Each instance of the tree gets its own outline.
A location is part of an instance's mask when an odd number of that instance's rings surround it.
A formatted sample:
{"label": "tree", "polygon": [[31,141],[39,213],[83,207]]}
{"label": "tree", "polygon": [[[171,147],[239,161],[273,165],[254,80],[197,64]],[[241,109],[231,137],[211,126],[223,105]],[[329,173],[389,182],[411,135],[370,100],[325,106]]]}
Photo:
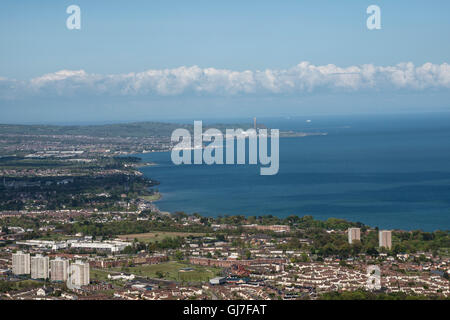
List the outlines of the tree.
{"label": "tree", "polygon": [[131,254],[135,253],[135,249],[131,246],[126,246],[128,247],[125,247],[122,253],[125,254]]}
{"label": "tree", "polygon": [[182,260],[184,259],[184,255],[181,251],[177,250],[175,254],[175,258],[178,260]]}
{"label": "tree", "polygon": [[307,254],[306,253],[302,253],[301,256],[301,261],[304,262],[309,262],[309,258]]}
{"label": "tree", "polygon": [[373,247],[369,247],[368,249],[367,247],[366,253],[372,256],[376,256],[378,255],[378,251]]}

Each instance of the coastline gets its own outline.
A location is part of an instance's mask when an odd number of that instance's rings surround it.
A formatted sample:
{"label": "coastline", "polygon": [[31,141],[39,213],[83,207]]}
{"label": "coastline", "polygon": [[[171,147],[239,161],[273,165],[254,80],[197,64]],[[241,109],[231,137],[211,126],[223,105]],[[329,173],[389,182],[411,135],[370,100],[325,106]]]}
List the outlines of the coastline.
{"label": "coastline", "polygon": [[[329,219],[344,219],[353,222],[361,222],[372,227],[382,227],[386,229],[409,232],[407,231],[420,230],[430,232],[439,231],[437,230],[446,231],[450,228],[432,228],[414,227],[400,226],[390,227],[375,221],[382,217],[388,217],[388,214],[378,215],[371,216],[372,219],[362,219],[358,218],[358,215],[351,214],[346,216],[342,216],[330,214],[317,214],[301,213],[303,214],[295,213],[291,214],[300,217],[311,215],[316,219],[321,221],[325,221]],[[275,213],[262,213],[258,214],[252,213],[237,213],[219,214],[198,212],[203,216],[217,217],[221,215],[235,216],[239,215],[243,215],[247,217],[254,216],[275,216],[281,219],[286,217],[288,215],[278,215]],[[164,192],[158,191],[160,197],[152,202],[159,212],[163,214],[171,214],[176,211],[182,211],[192,215],[193,213],[202,210],[193,210],[192,212],[183,208],[178,208],[175,210],[170,210],[166,208],[163,210],[158,204],[164,197]],[[151,177],[147,177],[143,171],[139,170],[146,178],[151,179]],[[155,161],[153,166],[154,167],[160,165]],[[144,161],[138,154],[135,155]]]}
{"label": "coastline", "polygon": [[[205,216],[232,215],[271,215],[283,217],[293,214],[300,216],[311,215],[320,220],[325,220],[331,217],[363,222],[369,225],[392,229],[433,231],[450,229],[449,210],[443,203],[449,200],[444,186],[450,181],[450,173],[445,159],[449,152],[442,153],[442,144],[448,145],[447,132],[434,135],[434,131],[425,136],[420,132],[409,130],[410,126],[399,122],[398,130],[385,130],[385,123],[376,121],[371,125],[353,125],[350,131],[332,131],[329,135],[310,139],[282,139],[280,173],[269,180],[249,173],[245,166],[238,166],[234,169],[216,166],[193,166],[189,168],[171,168],[170,163],[170,150],[168,154],[156,153],[134,154],[143,161],[154,161],[156,165],[140,171],[150,178],[160,180],[163,185],[160,189],[161,194],[170,193],[170,199],[165,198],[157,204],[160,209],[173,212],[179,210],[188,213],[197,212]],[[430,151],[425,156],[433,165],[433,171],[423,165],[421,153],[416,152],[425,148]],[[406,143],[412,139],[419,142],[412,151]],[[267,186],[274,186],[273,192],[266,195]],[[233,190],[228,200],[222,195]],[[429,128],[428,122],[422,126]],[[362,132],[366,140],[361,140]],[[161,168],[155,169],[159,163]],[[199,180],[193,184],[194,178]]]}

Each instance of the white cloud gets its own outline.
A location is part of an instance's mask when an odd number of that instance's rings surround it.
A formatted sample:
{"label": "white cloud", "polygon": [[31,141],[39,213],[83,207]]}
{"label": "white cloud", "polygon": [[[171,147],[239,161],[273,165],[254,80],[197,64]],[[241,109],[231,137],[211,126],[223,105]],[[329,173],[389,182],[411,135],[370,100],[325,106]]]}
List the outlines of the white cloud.
{"label": "white cloud", "polygon": [[97,74],[90,74],[83,70],[63,70],[48,74],[26,81],[17,81],[0,77],[0,97],[4,99],[27,96],[68,96],[88,94],[94,95],[125,96],[143,96],[147,95],[170,96],[186,94],[213,95],[279,94],[298,94],[320,90],[352,92],[360,90],[405,90],[450,89],[450,65],[446,63],[440,65],[429,63],[417,67],[410,63],[401,63],[394,66],[375,66],[370,64],[343,68],[332,64],[319,66],[314,65],[307,62],[302,62],[290,69],[277,69],[236,71],[224,69],[202,68],[195,66],[170,69],[152,70],[136,73],[103,75]]}

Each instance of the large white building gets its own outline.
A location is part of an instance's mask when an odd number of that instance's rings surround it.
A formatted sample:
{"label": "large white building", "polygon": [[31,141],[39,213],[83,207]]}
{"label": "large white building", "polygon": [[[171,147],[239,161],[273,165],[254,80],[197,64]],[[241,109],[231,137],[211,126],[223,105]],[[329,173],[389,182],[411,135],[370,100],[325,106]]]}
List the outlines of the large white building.
{"label": "large white building", "polygon": [[79,260],[78,260],[74,263],[70,264],[70,270],[69,274],[70,278],[70,284],[73,286],[78,287],[82,286],[87,285],[90,283],[90,274],[89,263],[85,263]]}
{"label": "large white building", "polygon": [[39,254],[31,258],[31,278],[34,279],[45,279],[49,278],[49,258]]}
{"label": "large white building", "polygon": [[50,261],[50,268],[51,280],[54,281],[63,281],[63,282],[67,281],[68,277],[69,261],[65,259],[61,259],[60,257],[54,258],[56,259]]}
{"label": "large white building", "polygon": [[28,240],[24,241],[17,241],[16,244],[26,246],[32,246],[40,248],[48,248],[54,250],[64,249],[67,248],[67,243],[61,241],[59,242],[47,240]]}
{"label": "large white building", "polygon": [[356,240],[360,241],[360,228],[349,228],[348,231],[348,238],[349,244],[351,244]]}
{"label": "large white building", "polygon": [[120,252],[121,251],[126,247],[132,244],[128,242],[118,241],[111,240],[113,241],[106,241],[102,242],[96,241],[76,241],[70,242],[71,249],[72,248],[77,249],[98,250],[102,250],[109,251],[112,253]]}
{"label": "large white building", "polygon": [[20,251],[16,252],[18,253],[12,254],[12,268],[13,274],[18,275],[30,274],[30,254],[26,254]]}
{"label": "large white building", "polygon": [[379,245],[380,247],[384,247],[390,249],[392,248],[392,232],[388,230],[380,230],[379,233]]}

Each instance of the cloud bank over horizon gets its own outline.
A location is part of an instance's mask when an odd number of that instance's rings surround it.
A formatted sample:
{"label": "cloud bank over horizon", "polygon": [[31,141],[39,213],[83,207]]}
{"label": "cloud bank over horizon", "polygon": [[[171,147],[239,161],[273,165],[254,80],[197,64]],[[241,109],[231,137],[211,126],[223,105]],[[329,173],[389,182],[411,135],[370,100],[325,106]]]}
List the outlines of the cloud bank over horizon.
{"label": "cloud bank over horizon", "polygon": [[105,75],[89,73],[84,70],[62,70],[44,75],[28,80],[17,80],[0,77],[0,100],[16,100],[31,97],[58,97],[121,96],[125,97],[152,96],[176,96],[188,94],[202,96],[281,95],[285,96],[321,92],[357,92],[361,91],[380,92],[396,90],[427,91],[446,91],[450,89],[450,65],[446,63],[439,64],[427,63],[417,66],[410,62],[389,66],[377,66],[370,64],[342,67],[331,64],[318,66],[307,62],[302,62],[295,66],[287,69],[276,69],[235,71],[227,69],[201,68],[197,66],[152,70],[134,73]]}

